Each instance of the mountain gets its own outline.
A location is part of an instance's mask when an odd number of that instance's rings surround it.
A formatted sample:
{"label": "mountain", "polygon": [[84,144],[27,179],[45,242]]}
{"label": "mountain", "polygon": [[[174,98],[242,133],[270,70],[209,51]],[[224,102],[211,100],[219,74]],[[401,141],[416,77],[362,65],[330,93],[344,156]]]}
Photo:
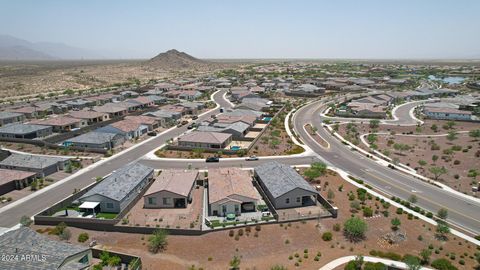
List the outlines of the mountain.
{"label": "mountain", "polygon": [[101,59],[106,57],[94,51],[73,47],[62,43],[40,42],[32,42],[7,35],[0,35],[0,60],[45,60],[62,59],[66,60],[79,59]]}
{"label": "mountain", "polygon": [[24,46],[16,45],[17,46],[0,47],[0,60],[52,60],[56,59],[56,58],[44,53],[39,51],[33,50]]}
{"label": "mountain", "polygon": [[171,69],[191,69],[210,68],[219,64],[207,61],[196,58],[184,52],[180,52],[174,49],[169,50],[169,51],[161,53],[144,63],[146,66],[155,68],[168,70]]}

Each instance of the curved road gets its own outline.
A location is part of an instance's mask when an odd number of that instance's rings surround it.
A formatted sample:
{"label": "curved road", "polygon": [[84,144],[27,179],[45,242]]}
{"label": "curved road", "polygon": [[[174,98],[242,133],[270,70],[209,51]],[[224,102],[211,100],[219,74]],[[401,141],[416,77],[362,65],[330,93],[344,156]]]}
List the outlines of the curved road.
{"label": "curved road", "polygon": [[[315,102],[300,108],[294,116],[294,129],[308,146],[324,160],[330,165],[339,168],[356,177],[363,180],[370,185],[387,194],[402,198],[407,199],[414,193],[418,199],[417,205],[429,211],[435,213],[442,207],[448,209],[449,215],[448,222],[475,234],[480,233],[480,205],[470,200],[446,191],[405,174],[381,165],[374,161],[369,159],[355,151],[352,151],[331,135],[327,130],[322,127],[322,118],[320,114],[327,106],[319,102]],[[330,144],[330,148],[326,149],[322,147],[315,141],[310,136],[303,128],[306,123],[310,123],[318,128],[318,133]]]}

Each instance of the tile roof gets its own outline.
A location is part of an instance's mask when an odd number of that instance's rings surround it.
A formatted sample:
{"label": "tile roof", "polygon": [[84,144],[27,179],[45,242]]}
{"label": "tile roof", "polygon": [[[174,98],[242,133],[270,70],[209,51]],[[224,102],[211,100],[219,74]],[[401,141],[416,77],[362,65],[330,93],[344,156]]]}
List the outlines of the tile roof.
{"label": "tile roof", "polygon": [[42,125],[31,124],[13,123],[15,124],[11,124],[0,127],[0,133],[9,134],[26,134],[39,131],[42,130],[51,129],[51,127]]}
{"label": "tile roof", "polygon": [[139,124],[152,125],[156,123],[157,121],[154,117],[143,115],[139,116],[127,116],[123,119],[130,121],[132,121]]}
{"label": "tile roof", "polygon": [[[70,244],[59,241],[52,240],[47,237],[40,234],[27,227],[20,227],[19,229],[7,232],[0,236],[0,253],[12,255],[16,254],[20,255],[31,255],[38,256],[42,259],[41,255],[45,256],[45,261],[19,260],[3,260],[0,264],[2,270],[18,269],[27,270],[37,270],[64,269],[74,265],[68,264],[62,267],[66,260],[75,255],[89,251],[88,247]],[[76,269],[83,269],[89,265],[74,264],[80,266]]]}
{"label": "tile roof", "polygon": [[127,120],[122,120],[111,124],[108,126],[114,127],[124,132],[129,132],[137,130],[139,128],[141,124],[135,121],[130,120],[126,119]]}
{"label": "tile roof", "polygon": [[130,163],[114,172],[109,176],[104,179],[99,183],[82,196],[79,200],[87,200],[87,197],[98,194],[103,196],[117,201],[121,201],[137,186],[150,174],[154,171],[153,168],[143,165],[139,163]]}
{"label": "tile roof", "polygon": [[56,117],[51,117],[47,119],[41,120],[37,120],[31,121],[31,123],[40,125],[53,126],[63,126],[72,125],[80,122],[82,120],[75,118],[64,116],[58,116]]}
{"label": "tile roof", "polygon": [[187,142],[208,143],[212,143],[221,144],[228,140],[228,139],[232,137],[232,134],[213,132],[207,132],[193,131],[195,132],[188,133],[178,138],[179,142]]}
{"label": "tile roof", "polygon": [[0,114],[0,119],[7,119],[9,118],[20,117],[24,115],[21,113],[11,112],[1,111]]}
{"label": "tile roof", "polygon": [[63,162],[69,159],[68,158],[56,157],[46,156],[34,155],[22,154],[12,153],[12,154],[0,162],[0,165],[18,167],[16,166],[37,169],[42,169],[56,164],[59,162]]}
{"label": "tile roof", "polygon": [[18,170],[0,169],[0,185],[16,180],[20,180],[31,177],[36,175],[36,173],[32,172],[22,171]]}
{"label": "tile roof", "polygon": [[101,106],[94,106],[93,109],[94,111],[108,113],[115,113],[124,111],[128,110],[126,108],[121,106],[117,105],[119,103],[107,103]]}
{"label": "tile roof", "polygon": [[209,185],[208,191],[209,197],[209,204],[211,204],[232,196],[237,195],[257,200],[261,199],[260,195],[253,185],[251,176],[249,172],[250,171],[242,170],[239,168],[217,168],[213,169],[209,169],[208,179]]}
{"label": "tile roof", "polygon": [[71,111],[68,115],[74,118],[83,119],[89,119],[102,117],[107,114],[101,112],[93,111],[82,110],[80,111]]}
{"label": "tile roof", "polygon": [[275,198],[277,198],[288,192],[289,192],[297,188],[305,190],[310,192],[317,193],[317,191],[300,175],[292,168],[289,165],[282,164],[275,161],[273,162],[269,162],[255,167],[255,173],[259,176],[260,180],[272,195]]}
{"label": "tile roof", "polygon": [[144,196],[148,196],[161,191],[167,191],[186,197],[188,196],[194,183],[198,176],[198,171],[192,170],[176,170],[173,169],[169,170],[163,170],[146,192]]}
{"label": "tile roof", "polygon": [[98,132],[92,131],[66,140],[67,142],[78,143],[98,144],[102,144],[110,142],[116,137],[114,136],[119,136],[118,134],[112,133],[102,132]]}

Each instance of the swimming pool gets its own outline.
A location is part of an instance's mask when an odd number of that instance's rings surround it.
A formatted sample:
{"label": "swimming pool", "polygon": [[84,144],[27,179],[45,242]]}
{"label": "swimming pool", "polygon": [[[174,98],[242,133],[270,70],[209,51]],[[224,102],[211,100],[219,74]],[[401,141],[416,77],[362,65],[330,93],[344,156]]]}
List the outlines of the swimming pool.
{"label": "swimming pool", "polygon": [[239,146],[231,146],[230,149],[236,151],[236,150],[240,150],[242,148]]}
{"label": "swimming pool", "polygon": [[272,118],[273,117],[265,117],[261,120],[265,121],[270,122]]}

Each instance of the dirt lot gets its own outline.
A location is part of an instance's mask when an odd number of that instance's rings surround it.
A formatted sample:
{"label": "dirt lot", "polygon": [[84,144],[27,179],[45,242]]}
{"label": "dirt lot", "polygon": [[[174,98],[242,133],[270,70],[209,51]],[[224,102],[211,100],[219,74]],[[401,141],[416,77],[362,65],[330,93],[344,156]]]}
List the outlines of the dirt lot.
{"label": "dirt lot", "polygon": [[[437,240],[434,234],[435,228],[419,220],[411,219],[405,214],[396,214],[396,209],[390,206],[387,210],[389,218],[374,212],[374,217],[365,219],[369,227],[365,240],[357,243],[352,243],[345,239],[341,231],[332,230],[335,224],[341,224],[352,215],[362,217],[362,212],[356,213],[350,211],[350,202],[347,194],[351,192],[356,193],[356,188],[337,176],[331,174],[319,178],[320,184],[325,187],[322,192],[323,196],[330,188],[334,193],[333,203],[340,208],[338,219],[325,219],[294,223],[262,225],[259,232],[254,226],[249,233],[243,228],[243,235],[237,239],[229,236],[229,230],[209,233],[201,236],[169,236],[167,250],[158,254],[152,254],[147,251],[148,235],[113,233],[93,231],[88,231],[91,240],[97,240],[98,244],[110,249],[140,255],[146,269],[177,269],[182,270],[192,265],[206,269],[227,269],[229,262],[234,255],[241,256],[241,269],[268,269],[275,264],[280,264],[292,269],[316,269],[335,258],[346,255],[359,254],[367,255],[372,250],[390,251],[403,255],[407,253],[417,255],[424,249],[429,249],[430,244],[432,253],[431,261],[437,258],[448,258],[447,255],[455,254],[455,259],[451,261],[460,269],[470,269],[475,265],[474,256],[476,247],[449,234],[448,241]],[[400,231],[406,233],[406,240],[395,244],[388,244],[382,237],[387,233],[392,232],[390,220],[396,216],[401,220]],[[366,206],[371,207],[375,211],[384,211],[382,204],[374,198],[366,199]],[[85,231],[71,227],[72,233],[71,242],[75,243],[79,233]],[[331,231],[334,238],[330,241],[322,241],[322,232]],[[319,251],[321,255],[318,261],[313,260]],[[234,229],[234,235],[238,234],[240,229]],[[459,260],[464,260],[465,266],[459,264]],[[308,258],[303,257],[306,249]],[[298,261],[299,267],[293,266]],[[297,252],[300,258],[294,257]],[[338,191],[342,185],[342,192]],[[34,225],[35,229],[41,228]]]}
{"label": "dirt lot", "polygon": [[[462,122],[458,121],[450,130],[446,128],[447,121],[443,121],[427,120],[424,125],[419,128],[415,127],[406,127],[382,125],[378,128],[377,132],[384,132],[391,135],[378,135],[375,143],[380,151],[392,158],[415,169],[421,174],[434,179],[434,175],[428,169],[432,167],[440,167],[444,166],[448,172],[440,176],[438,180],[459,191],[472,195],[471,187],[478,184],[474,178],[468,176],[470,169],[478,169],[480,160],[480,141],[476,140],[462,131],[468,131],[480,128],[480,123]],[[344,124],[339,126],[339,133],[347,139],[353,141],[357,141],[358,145],[364,149],[369,151],[368,147],[360,142],[358,135],[374,131],[366,124],[356,124],[357,132],[347,132],[347,125]],[[446,135],[450,131],[454,131],[458,133],[455,139],[449,141]],[[395,145],[402,144],[410,146],[409,150],[401,150]],[[436,133],[432,128],[432,124],[437,126]],[[433,161],[432,156],[437,156],[439,160]]]}
{"label": "dirt lot", "polygon": [[181,208],[147,209],[143,208],[144,202],[143,198],[139,200],[126,216],[128,222],[127,226],[144,226],[165,228],[192,229],[199,229],[201,224],[203,199],[203,186],[197,189],[195,187],[192,192],[192,203],[188,204],[187,208]]}

